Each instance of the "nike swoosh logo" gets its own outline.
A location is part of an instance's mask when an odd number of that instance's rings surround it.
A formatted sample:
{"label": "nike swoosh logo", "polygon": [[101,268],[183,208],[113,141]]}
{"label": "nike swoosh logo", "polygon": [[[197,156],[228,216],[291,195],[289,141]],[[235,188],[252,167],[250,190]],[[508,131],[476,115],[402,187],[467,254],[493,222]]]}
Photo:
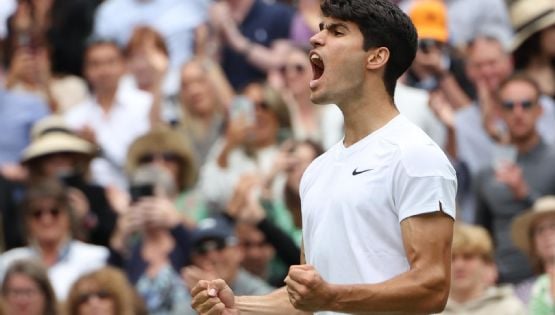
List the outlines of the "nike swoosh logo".
{"label": "nike swoosh logo", "polygon": [[359,171],[358,172],[357,168],[355,168],[352,173],[353,177],[354,176],[370,171],[374,169],[367,169]]}

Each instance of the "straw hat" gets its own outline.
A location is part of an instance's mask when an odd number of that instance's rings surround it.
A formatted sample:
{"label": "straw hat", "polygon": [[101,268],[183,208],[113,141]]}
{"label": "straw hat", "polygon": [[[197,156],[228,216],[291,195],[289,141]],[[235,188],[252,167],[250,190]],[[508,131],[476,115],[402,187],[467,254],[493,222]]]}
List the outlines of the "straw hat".
{"label": "straw hat", "polygon": [[447,9],[443,1],[433,0],[421,0],[414,3],[410,10],[410,17],[417,31],[419,39],[431,39],[439,42],[446,43],[448,39],[449,35],[447,20]]}
{"label": "straw hat", "polygon": [[555,1],[551,0],[514,0],[509,2],[509,10],[511,22],[515,33],[511,46],[511,51],[516,50],[520,46],[535,33],[555,24]]}
{"label": "straw hat", "polygon": [[139,161],[144,154],[155,153],[162,153],[170,151],[176,154],[180,157],[182,162],[181,169],[181,180],[179,184],[180,189],[190,188],[196,182],[197,171],[188,140],[179,131],[165,127],[160,127],[152,130],[135,140],[130,147],[127,155],[126,170],[129,174],[133,174],[139,166]]}
{"label": "straw hat", "polygon": [[23,150],[21,162],[26,163],[34,159],[51,154],[58,153],[72,153],[81,154],[93,159],[96,152],[96,146],[88,141],[85,140],[76,135],[68,128],[60,117],[55,116],[51,116],[43,119],[34,126],[31,132],[31,136],[32,140],[28,147]]}
{"label": "straw hat", "polygon": [[513,242],[519,248],[525,252],[530,254],[532,252],[531,245],[531,230],[532,226],[537,219],[548,214],[555,215],[555,196],[546,196],[536,200],[531,209],[517,216],[513,221],[511,229]]}

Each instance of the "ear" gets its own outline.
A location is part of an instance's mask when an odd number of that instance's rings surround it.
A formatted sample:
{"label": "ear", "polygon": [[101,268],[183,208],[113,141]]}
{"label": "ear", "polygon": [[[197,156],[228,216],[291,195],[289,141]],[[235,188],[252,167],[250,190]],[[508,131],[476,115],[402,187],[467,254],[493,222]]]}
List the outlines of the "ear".
{"label": "ear", "polygon": [[369,50],[366,64],[366,69],[371,70],[375,70],[379,69],[384,68],[388,61],[390,56],[390,52],[388,48],[384,47],[380,47],[376,48],[373,48]]}

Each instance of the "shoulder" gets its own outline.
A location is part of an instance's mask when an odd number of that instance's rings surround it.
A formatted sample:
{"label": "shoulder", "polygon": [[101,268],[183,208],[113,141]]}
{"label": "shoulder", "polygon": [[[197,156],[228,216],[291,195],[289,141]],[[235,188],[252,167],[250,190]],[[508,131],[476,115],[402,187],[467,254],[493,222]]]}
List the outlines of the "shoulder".
{"label": "shoulder", "polygon": [[80,241],[75,240],[71,242],[71,255],[75,258],[82,260],[105,260],[108,256],[109,252],[108,249],[102,246],[94,245],[85,243]]}
{"label": "shoulder", "polygon": [[437,176],[451,178],[456,178],[455,171],[448,158],[438,145],[427,135],[419,128],[403,117],[395,133],[389,135],[385,140],[396,147],[399,166],[402,166],[408,175],[420,177],[425,176]]}
{"label": "shoulder", "polygon": [[12,262],[19,259],[25,259],[33,256],[33,253],[31,249],[27,247],[22,247],[18,248],[15,248],[7,251],[0,255],[0,265],[2,265],[6,266]]}
{"label": "shoulder", "polygon": [[44,112],[48,111],[48,107],[46,103],[36,96],[28,93],[23,92],[3,91],[0,95],[3,98],[2,103],[9,104],[20,109],[24,108],[24,109],[28,110],[39,111],[44,111]]}

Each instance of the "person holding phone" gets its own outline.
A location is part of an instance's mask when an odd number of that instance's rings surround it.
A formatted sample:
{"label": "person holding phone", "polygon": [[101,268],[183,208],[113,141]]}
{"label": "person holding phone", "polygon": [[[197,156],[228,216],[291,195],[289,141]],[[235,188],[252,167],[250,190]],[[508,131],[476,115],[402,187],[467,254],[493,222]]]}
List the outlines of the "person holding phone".
{"label": "person holding phone", "polygon": [[506,137],[511,145],[516,147],[517,153],[516,158],[513,162],[506,160],[497,165],[493,165],[479,172],[475,180],[477,194],[476,215],[476,223],[486,228],[493,236],[496,245],[495,258],[499,268],[499,282],[516,284],[517,288],[533,275],[532,267],[523,253],[519,251],[509,237],[511,221],[518,215],[530,207],[536,199],[547,194],[555,194],[555,170],[552,166],[555,156],[555,150],[545,142],[539,133],[536,124],[543,111],[539,102],[541,93],[537,83],[526,75],[518,74],[509,77],[500,83],[497,96],[500,116],[506,127]]}
{"label": "person holding phone", "polygon": [[317,104],[335,103],[344,112],[345,138],[312,162],[303,174],[300,189],[303,230],[300,265],[291,266],[285,280],[286,286],[262,297],[250,296],[235,297],[231,288],[222,280],[200,281],[192,291],[194,308],[202,315],[233,314],[309,314],[328,315],[344,313],[358,314],[375,313],[429,314],[443,311],[450,288],[450,254],[455,214],[456,174],[445,154],[424,132],[399,113],[393,101],[397,79],[411,64],[416,53],[417,35],[412,22],[399,8],[388,0],[323,0],[321,4],[322,15],[319,26],[320,31],[311,38],[312,49],[309,55],[314,76],[310,84],[312,101]]}
{"label": "person holding phone", "polygon": [[[190,309],[187,302],[189,296],[184,283],[180,280],[179,273],[182,268],[190,263],[190,230],[195,223],[197,213],[204,213],[202,209],[191,206],[196,200],[196,196],[190,193],[196,179],[194,158],[182,135],[173,129],[160,127],[154,129],[137,139],[131,144],[127,159],[127,170],[130,175],[130,202],[119,217],[110,245],[112,252],[110,264],[123,268],[131,282],[145,301],[149,314],[184,314],[185,310]],[[186,205],[186,210],[180,207]]]}

